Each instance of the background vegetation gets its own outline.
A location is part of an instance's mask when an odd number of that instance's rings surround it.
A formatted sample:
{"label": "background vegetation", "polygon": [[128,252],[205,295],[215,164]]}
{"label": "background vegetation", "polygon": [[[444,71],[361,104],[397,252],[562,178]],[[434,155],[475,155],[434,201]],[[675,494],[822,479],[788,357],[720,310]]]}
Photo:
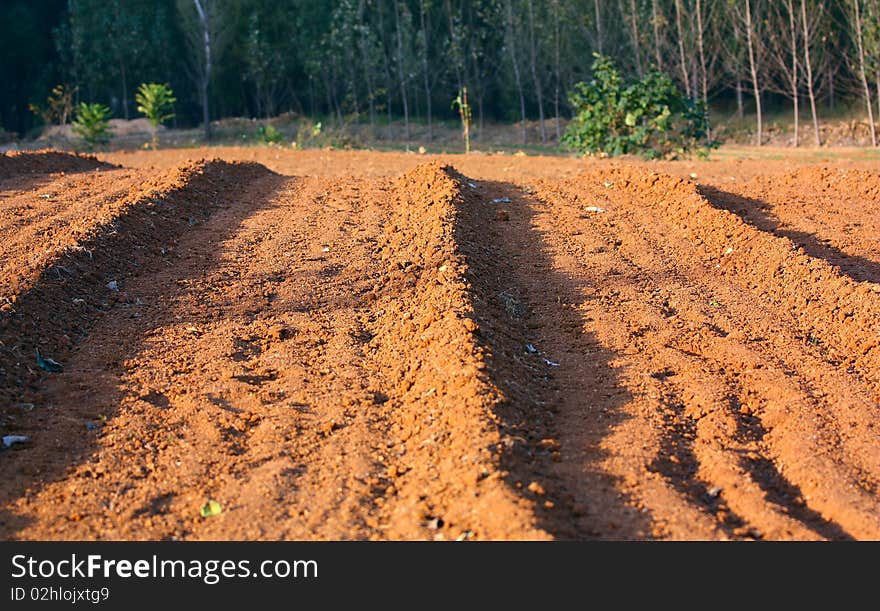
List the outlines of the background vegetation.
{"label": "background vegetation", "polygon": [[204,125],[208,137],[211,119],[226,117],[270,117],[287,111],[336,124],[354,121],[375,126],[402,118],[407,141],[413,121],[427,126],[427,140],[432,139],[435,121],[458,119],[450,101],[467,86],[476,137],[487,120],[518,122],[526,140],[526,118],[538,122],[538,140],[558,142],[565,128],[563,120],[575,114],[570,102],[578,82],[589,81],[594,51],[610,57],[627,77],[642,78],[655,69],[669,75],[686,97],[732,113],[754,115],[758,143],[764,140],[764,112],[786,108],[796,126],[796,142],[819,140],[819,119],[844,104],[860,110],[875,143],[874,122],[880,113],[880,0],[72,0],[4,0],[0,7],[0,126],[21,135],[49,119],[47,99],[55,86],[65,84],[72,96],[68,109],[82,102],[106,104],[115,118],[136,118],[135,92],[141,83],[168,83],[175,94],[173,126]]}

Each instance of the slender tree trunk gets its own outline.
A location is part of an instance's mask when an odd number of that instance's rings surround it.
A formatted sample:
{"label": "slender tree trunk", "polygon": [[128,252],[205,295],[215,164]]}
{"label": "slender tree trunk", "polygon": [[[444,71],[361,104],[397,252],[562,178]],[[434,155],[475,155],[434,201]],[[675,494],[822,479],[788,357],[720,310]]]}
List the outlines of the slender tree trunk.
{"label": "slender tree trunk", "polygon": [[200,95],[202,110],[205,141],[211,141],[211,132],[209,108],[208,82],[208,78],[203,78],[200,87]]}
{"label": "slender tree trunk", "polygon": [[827,75],[829,87],[828,94],[828,105],[831,112],[833,113],[835,109],[836,103],[835,80],[835,71],[828,61],[827,70]]}
{"label": "slender tree trunk", "polygon": [[754,47],[754,41],[753,22],[751,12],[751,0],[745,0],[746,14],[746,26],[747,42],[750,70],[756,106],[757,118],[757,146],[762,146],[763,140],[763,123],[761,94]]}
{"label": "slender tree trunk", "polygon": [[519,94],[521,114],[522,136],[522,144],[525,145],[527,140],[526,111],[525,104],[525,98],[520,71],[518,63],[515,44],[516,38],[514,28],[514,22],[512,4],[511,0],[506,1],[507,16],[508,42],[507,44],[514,72],[516,86]]}
{"label": "slender tree trunk", "polygon": [[211,138],[210,112],[209,109],[209,87],[211,76],[213,63],[212,50],[212,41],[209,17],[203,5],[203,0],[193,0],[197,13],[202,33],[202,37],[204,60],[201,77],[200,89],[203,117],[205,140],[210,142]]}
{"label": "slender tree trunk", "polygon": [[372,65],[365,65],[364,70],[365,78],[367,86],[369,119],[371,130],[375,128],[376,115],[375,110],[375,89],[372,76]]}
{"label": "slender tree trunk", "polygon": [[711,140],[711,128],[709,120],[708,89],[708,78],[704,47],[704,33],[702,13],[702,0],[696,0],[695,6],[696,14],[698,51],[700,66],[701,91],[704,108],[706,133],[708,139]]}
{"label": "slender tree trunk", "polygon": [[868,115],[868,121],[872,147],[877,148],[877,137],[874,122],[871,93],[866,74],[866,62],[863,41],[863,29],[860,4],[861,0],[852,0],[854,15],[854,25],[856,29],[856,39],[859,63],[859,76],[863,87]]}
{"label": "slender tree trunk", "polygon": [[423,39],[423,53],[422,58],[424,78],[424,84],[426,99],[426,111],[428,126],[428,138],[429,142],[433,140],[432,109],[430,78],[429,49],[429,39],[425,0],[420,0],[419,6],[420,10],[420,24],[422,29]]}
{"label": "slender tree trunk", "polygon": [[656,66],[659,70],[663,71],[663,59],[661,47],[660,25],[661,27],[660,14],[658,0],[652,0],[652,22],[653,28],[654,46]]}
{"label": "slender tree trunk", "polygon": [[461,91],[464,85],[463,81],[464,63],[461,56],[462,51],[458,46],[456,29],[453,10],[451,4],[451,0],[444,0],[444,6],[447,14],[449,29],[449,39],[455,43],[453,54],[454,56],[454,67],[456,78],[457,90]]}
{"label": "slender tree trunk", "polygon": [[810,52],[810,44],[811,38],[809,25],[806,8],[806,0],[800,0],[803,33],[804,37],[804,58],[808,95],[810,103],[814,133],[815,144],[818,148],[821,144],[818,117],[817,113],[813,81],[813,76]]}
{"label": "slender tree trunk", "polygon": [[675,0],[676,22],[679,51],[679,58],[683,81],[687,97],[692,99],[695,97],[692,93],[687,67],[687,62],[685,52],[685,44],[684,35],[681,18],[681,0]]}
{"label": "slender tree trunk", "polygon": [[[638,18],[638,12],[636,0],[629,0],[630,27],[637,72],[639,76],[643,76],[644,72],[642,63],[640,41],[640,36]],[[627,11],[621,11],[625,13]]]}
{"label": "slender tree trunk", "polygon": [[742,81],[739,75],[737,75],[736,80],[736,85],[737,117],[740,119],[742,119],[744,115],[744,109],[743,90]]}
{"label": "slender tree trunk", "polygon": [[793,0],[785,0],[789,19],[789,33],[791,40],[791,79],[790,84],[793,103],[794,119],[794,139],[793,144],[796,149],[799,145],[799,73],[798,50],[798,39],[795,12]]}
{"label": "slender tree trunk", "polygon": [[876,77],[876,85],[878,97],[877,101],[878,109],[878,117],[880,117],[880,71],[878,71]]}
{"label": "slender tree trunk", "polygon": [[130,119],[128,97],[127,73],[125,63],[121,62],[120,66],[122,86],[122,99],[123,115],[126,120]]}
{"label": "slender tree trunk", "polygon": [[561,31],[559,10],[560,8],[560,0],[554,0],[554,46],[555,82],[554,101],[555,123],[556,138],[557,146],[561,141],[560,101],[561,87],[561,51],[560,47]]}
{"label": "slender tree trunk", "polygon": [[597,48],[599,53],[604,54],[603,46],[604,47],[602,24],[600,0],[594,0],[595,21]]}
{"label": "slender tree trunk", "polygon": [[733,53],[735,66],[734,68],[735,76],[735,90],[737,106],[737,111],[736,115],[738,119],[744,118],[744,99],[742,79],[742,63],[740,57],[740,51],[742,47],[740,25],[738,15],[734,14],[732,21],[734,37],[734,49]]}
{"label": "slender tree trunk", "polygon": [[394,140],[392,102],[393,102],[392,95],[392,88],[390,85],[390,77],[389,79],[389,86],[385,88],[386,92],[387,121],[388,125],[387,130],[387,137],[389,141]]}
{"label": "slender tree trunk", "polygon": [[537,46],[535,34],[533,8],[533,4],[532,0],[527,0],[527,5],[529,25],[529,38],[530,66],[532,78],[538,104],[539,114],[539,123],[541,143],[546,143],[546,134],[543,101],[543,88],[542,83],[539,77],[537,66]]}
{"label": "slender tree trunk", "polygon": [[396,32],[397,48],[398,52],[397,56],[397,60],[399,83],[404,114],[405,129],[406,147],[409,151],[411,136],[409,118],[409,109],[407,97],[406,79],[404,65],[403,66],[404,58],[400,14],[399,0],[393,0],[395,14]]}
{"label": "slender tree trunk", "polygon": [[[386,114],[387,118],[386,137],[389,141],[394,140],[393,117],[393,112],[392,108],[393,100],[393,82],[394,78],[391,64],[390,51],[389,47],[385,45],[385,41],[380,39],[380,44],[382,44],[382,63],[385,79],[385,85],[384,89],[386,101]],[[384,0],[379,0],[377,4],[378,24],[380,33],[386,31],[384,18],[385,12],[385,7]]]}

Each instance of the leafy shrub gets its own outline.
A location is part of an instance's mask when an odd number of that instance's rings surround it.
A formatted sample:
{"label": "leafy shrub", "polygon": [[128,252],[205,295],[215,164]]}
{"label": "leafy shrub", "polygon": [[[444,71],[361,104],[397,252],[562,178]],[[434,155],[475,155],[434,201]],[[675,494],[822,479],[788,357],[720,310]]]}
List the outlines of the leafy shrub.
{"label": "leafy shrub", "polygon": [[109,124],[110,109],[106,106],[98,103],[88,103],[82,102],[76,108],[76,116],[73,122],[73,131],[83,139],[88,149],[93,151],[96,146],[108,143],[112,136]]}
{"label": "leafy shrub", "polygon": [[563,143],[579,152],[606,155],[638,154],[648,158],[656,158],[676,153],[685,153],[699,146],[706,137],[705,110],[701,102],[688,99],[676,86],[668,75],[658,71],[652,71],[640,79],[625,81],[611,58],[594,53],[595,60],[592,65],[593,79],[590,83],[577,83],[569,99],[575,114],[563,138]]}
{"label": "leafy shrub", "polygon": [[261,143],[267,145],[274,145],[282,143],[283,138],[283,134],[276,128],[272,125],[261,125],[257,130],[257,140]]}
{"label": "leafy shrub", "polygon": [[152,127],[152,137],[151,144],[154,149],[158,148],[158,127],[164,122],[173,118],[175,113],[170,112],[176,100],[169,85],[154,83],[142,83],[135,94],[135,100],[138,105],[137,110],[146,116]]}

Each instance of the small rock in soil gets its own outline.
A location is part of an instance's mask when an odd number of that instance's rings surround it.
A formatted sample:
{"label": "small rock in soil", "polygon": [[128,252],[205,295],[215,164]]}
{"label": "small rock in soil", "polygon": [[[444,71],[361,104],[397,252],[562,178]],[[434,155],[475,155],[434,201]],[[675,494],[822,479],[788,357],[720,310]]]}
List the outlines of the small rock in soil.
{"label": "small rock in soil", "polygon": [[441,528],[445,524],[441,518],[429,518],[426,522],[426,527],[432,530],[437,530]]}
{"label": "small rock in soil", "polygon": [[27,436],[15,435],[8,435],[3,437],[2,438],[2,446],[4,449],[16,444],[26,443],[30,440]]}
{"label": "small rock in soil", "polygon": [[63,366],[56,361],[48,357],[44,358],[37,348],[36,353],[36,362],[38,366],[45,371],[55,373],[63,371]]}

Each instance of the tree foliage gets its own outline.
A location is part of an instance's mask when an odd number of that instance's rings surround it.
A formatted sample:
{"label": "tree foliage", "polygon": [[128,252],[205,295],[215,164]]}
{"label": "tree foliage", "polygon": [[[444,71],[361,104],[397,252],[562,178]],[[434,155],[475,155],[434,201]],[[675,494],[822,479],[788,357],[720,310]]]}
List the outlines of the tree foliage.
{"label": "tree foliage", "polygon": [[[760,103],[773,111],[793,106],[793,99],[808,99],[823,109],[858,102],[864,114],[866,96],[877,108],[880,34],[880,0],[334,0],[4,0],[0,10],[0,122],[22,135],[38,122],[27,105],[42,104],[54,86],[65,82],[77,91],[72,102],[99,101],[109,106],[114,117],[133,116],[136,85],[145,82],[168,83],[177,95],[176,122],[189,127],[227,116],[269,117],[289,111],[329,123],[369,122],[378,134],[387,120],[404,116],[407,126],[458,119],[448,100],[466,85],[473,110],[473,137],[479,140],[485,120],[522,121],[521,135],[550,141],[561,133],[563,121],[575,113],[569,101],[577,83],[591,80],[590,57],[594,51],[613,58],[621,74],[643,76],[656,68],[669,75],[679,89],[721,109],[712,115],[721,121],[730,106],[749,113]],[[860,26],[854,25],[854,1],[859,5]],[[865,61],[856,50],[860,31]],[[745,8],[753,28],[746,32]],[[205,33],[210,40],[210,59],[206,52]]]}
{"label": "tree foliage", "polygon": [[702,103],[686,97],[667,74],[654,70],[640,78],[626,80],[610,57],[595,54],[592,66],[593,78],[590,82],[577,83],[569,98],[575,113],[563,138],[564,143],[579,152],[615,156],[625,154],[638,154],[650,158],[691,151],[705,136],[705,115]]}
{"label": "tree foliage", "polygon": [[158,127],[175,116],[171,109],[176,100],[169,85],[156,83],[141,83],[135,96],[138,112],[142,113],[149,121],[153,129],[152,145],[154,149],[158,147]]}
{"label": "tree foliage", "polygon": [[112,136],[109,123],[110,111],[109,107],[99,103],[89,103],[81,102],[76,108],[76,116],[72,125],[73,132],[83,140],[88,150],[93,150],[98,146],[107,144]]}

